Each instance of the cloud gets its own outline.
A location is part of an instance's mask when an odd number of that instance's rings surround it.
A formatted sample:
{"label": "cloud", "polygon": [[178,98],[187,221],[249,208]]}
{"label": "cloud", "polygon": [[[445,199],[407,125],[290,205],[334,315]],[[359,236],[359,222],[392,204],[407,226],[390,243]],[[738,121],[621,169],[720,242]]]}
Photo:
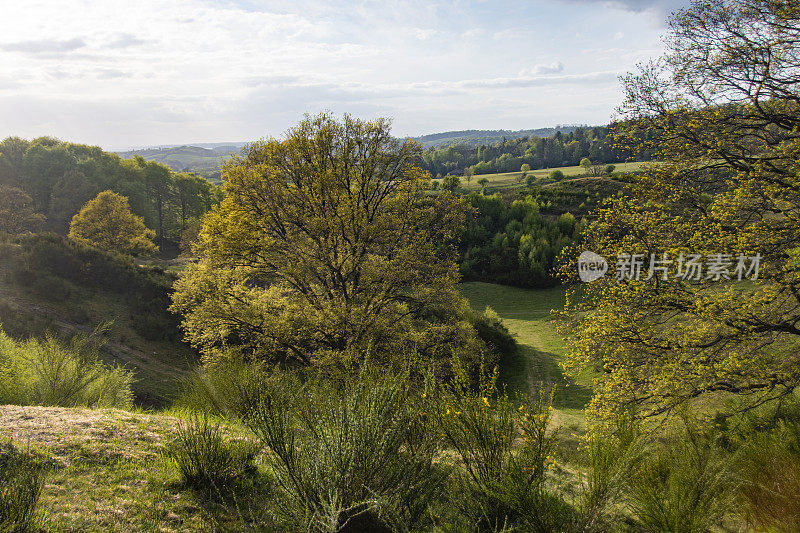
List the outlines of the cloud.
{"label": "cloud", "polygon": [[536,64],[533,68],[529,69],[523,69],[520,75],[536,75],[540,76],[541,75],[556,74],[561,72],[564,70],[564,66],[562,62],[556,61],[549,65],[543,64]]}
{"label": "cloud", "polygon": [[651,22],[658,26],[663,26],[671,14],[689,6],[690,0],[560,0],[569,3],[599,3],[606,7],[634,13],[645,13],[650,15]]}
{"label": "cloud", "polygon": [[73,38],[66,40],[60,40],[46,39],[5,43],[0,44],[0,49],[7,51],[18,52],[35,55],[71,52],[87,46],[85,42],[82,38]]}
{"label": "cloud", "polygon": [[437,31],[433,29],[414,28],[414,34],[417,39],[422,40],[427,40],[436,35]]}
{"label": "cloud", "polygon": [[113,40],[106,44],[106,48],[117,49],[121,49],[139,46],[147,43],[148,41],[140,38],[128,33],[120,34]]}

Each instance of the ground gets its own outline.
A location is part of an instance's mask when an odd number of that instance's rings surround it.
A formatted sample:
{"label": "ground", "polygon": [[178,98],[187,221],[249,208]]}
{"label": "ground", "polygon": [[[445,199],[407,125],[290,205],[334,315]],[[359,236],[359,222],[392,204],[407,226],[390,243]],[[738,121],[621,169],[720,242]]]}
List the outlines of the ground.
{"label": "ground", "polygon": [[462,292],[475,310],[482,311],[488,306],[493,308],[502,319],[519,344],[519,352],[517,358],[502,369],[501,377],[511,390],[528,391],[540,382],[557,384],[557,393],[555,403],[557,424],[583,426],[585,420],[583,410],[591,395],[591,375],[583,374],[576,379],[565,379],[559,364],[564,358],[566,348],[564,340],[556,331],[550,310],[562,308],[565,302],[566,289],[562,286],[549,289],[531,290],[479,282],[470,282],[461,284]]}
{"label": "ground", "polygon": [[[509,172],[492,174],[474,175],[469,182],[464,176],[460,176],[462,188],[478,190],[482,187],[478,182],[481,178],[485,178],[489,180],[488,187],[492,188],[493,190],[526,186],[525,180],[521,179],[522,172]],[[534,175],[536,178],[543,179],[548,177],[551,171],[558,170],[562,171],[566,178],[578,178],[587,176],[584,168],[579,166],[570,166],[568,167],[549,168],[529,171],[527,175]],[[615,163],[615,172],[632,172],[638,170],[643,164],[639,162],[630,162],[628,163]]]}
{"label": "ground", "polygon": [[235,507],[225,507],[218,502],[182,488],[178,483],[177,474],[160,452],[177,430],[180,419],[170,415],[129,412],[111,409],[95,410],[68,408],[1,406],[0,411],[0,439],[11,442],[19,448],[36,450],[49,458],[52,465],[46,478],[40,506],[45,515],[45,531],[211,531],[225,528],[225,523],[240,523]]}

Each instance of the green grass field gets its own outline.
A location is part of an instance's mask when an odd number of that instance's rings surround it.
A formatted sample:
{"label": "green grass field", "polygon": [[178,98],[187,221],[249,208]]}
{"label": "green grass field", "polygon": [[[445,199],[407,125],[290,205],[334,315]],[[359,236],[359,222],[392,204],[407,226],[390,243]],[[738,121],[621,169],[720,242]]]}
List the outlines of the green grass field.
{"label": "green grass field", "polygon": [[[505,173],[474,175],[469,182],[462,175],[461,180],[461,187],[467,189],[481,189],[478,179],[485,178],[489,180],[488,186],[494,188],[511,188],[525,186],[524,181],[520,180],[522,172],[511,172]],[[533,175],[540,179],[547,178],[550,172],[554,170],[559,170],[563,172],[566,178],[586,177],[586,172],[582,167],[578,166],[562,167],[533,170],[528,173]],[[615,163],[615,172],[630,172],[638,170],[642,166],[642,162],[632,162],[630,163]]]}
{"label": "green grass field", "polygon": [[566,288],[562,287],[537,290],[530,290],[480,282],[468,282],[461,285],[462,294],[467,298],[474,309],[482,311],[488,306],[493,308],[501,317],[511,333],[515,335],[520,348],[516,360],[501,369],[501,377],[510,392],[519,391],[528,392],[540,382],[555,383],[557,387],[555,406],[562,424],[576,423],[582,426],[585,420],[583,410],[591,395],[591,376],[582,374],[575,380],[565,378],[558,363],[563,361],[566,349],[565,341],[557,332],[551,317],[551,310],[564,307]]}

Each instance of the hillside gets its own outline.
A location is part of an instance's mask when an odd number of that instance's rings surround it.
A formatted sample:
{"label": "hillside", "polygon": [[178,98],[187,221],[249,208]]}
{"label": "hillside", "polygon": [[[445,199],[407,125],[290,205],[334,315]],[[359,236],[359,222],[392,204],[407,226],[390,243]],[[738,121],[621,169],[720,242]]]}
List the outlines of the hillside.
{"label": "hillside", "polygon": [[482,145],[493,144],[508,139],[515,139],[529,137],[549,137],[554,135],[558,132],[567,133],[575,131],[581,126],[563,126],[559,125],[554,127],[522,130],[469,130],[453,131],[410,137],[426,148],[436,148],[456,144],[461,144],[472,148]]}
{"label": "hillside", "polygon": [[178,477],[160,453],[166,443],[173,438],[180,420],[172,416],[135,413],[112,409],[94,410],[71,408],[0,406],[0,434],[3,439],[39,452],[47,458],[50,465],[41,497],[41,508],[47,510],[47,531],[152,531],[219,530],[227,522],[238,522],[239,517],[235,508],[227,508],[177,486]]}
{"label": "hillside", "polygon": [[[174,171],[192,171],[216,182],[220,179],[220,166],[234,152],[239,152],[246,142],[233,142],[231,143],[200,143],[189,145],[164,146],[115,152],[121,157],[127,159],[140,156],[149,161],[153,161],[167,165]],[[474,148],[484,145],[493,145],[507,140],[534,137],[550,137],[559,132],[566,134],[573,132],[581,126],[560,126],[522,130],[471,130],[451,131],[418,136],[408,138],[420,143],[424,148],[439,148],[458,144],[466,148]]]}
{"label": "hillside", "polygon": [[121,365],[135,373],[133,390],[138,405],[150,407],[164,405],[177,391],[177,381],[199,362],[199,355],[181,340],[177,317],[167,311],[173,277],[159,269],[144,269],[130,261],[71,243],[54,235],[44,235],[16,239],[10,242],[0,242],[0,327],[14,338],[40,337],[49,332],[64,337],[91,332],[100,325],[107,324],[109,329],[104,333],[103,359],[108,363]]}

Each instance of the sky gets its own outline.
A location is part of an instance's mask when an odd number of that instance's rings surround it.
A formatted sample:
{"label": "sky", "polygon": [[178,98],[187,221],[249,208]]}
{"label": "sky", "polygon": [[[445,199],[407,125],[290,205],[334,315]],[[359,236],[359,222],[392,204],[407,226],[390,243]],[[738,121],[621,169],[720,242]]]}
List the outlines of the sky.
{"label": "sky", "polygon": [[402,136],[466,129],[528,129],[565,124],[606,124],[621,101],[619,76],[635,68],[635,63],[660,55],[666,15],[684,5],[684,0],[536,0],[514,1],[462,0],[441,1],[197,0],[64,0],[0,0],[0,137],[49,135],[73,142],[95,144],[113,150],[169,144],[240,141],[277,136],[308,114],[326,110],[366,118],[391,117],[395,135]]}

